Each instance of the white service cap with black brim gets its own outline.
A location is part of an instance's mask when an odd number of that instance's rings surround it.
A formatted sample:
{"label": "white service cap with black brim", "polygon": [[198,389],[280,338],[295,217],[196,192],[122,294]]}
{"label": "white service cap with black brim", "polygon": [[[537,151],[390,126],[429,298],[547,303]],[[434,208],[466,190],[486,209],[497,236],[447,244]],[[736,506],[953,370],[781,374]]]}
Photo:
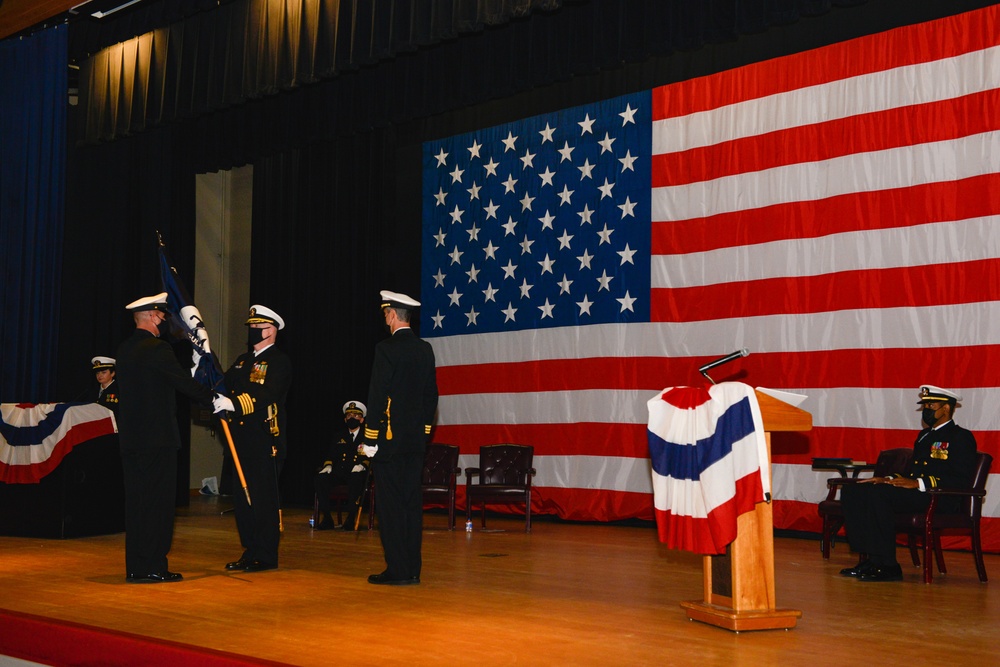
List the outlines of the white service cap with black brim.
{"label": "white service cap with black brim", "polygon": [[957,403],[961,401],[962,397],[952,391],[932,385],[921,385],[920,390],[918,403],[929,402],[950,402]]}
{"label": "white service cap with black brim", "polygon": [[101,370],[114,369],[117,361],[113,358],[102,356],[96,356],[91,359],[92,369],[95,372]]}
{"label": "white service cap with black brim", "polygon": [[388,307],[397,308],[411,309],[419,307],[421,303],[407,295],[387,290],[380,291],[381,303],[380,308],[384,309]]}
{"label": "white service cap with black brim", "polygon": [[133,312],[138,312],[150,310],[157,310],[169,314],[167,303],[167,292],[162,292],[155,295],[140,298],[130,303],[126,306],[126,310]]}
{"label": "white service cap with black brim", "polygon": [[283,329],[285,325],[283,319],[273,310],[262,305],[256,304],[250,308],[246,325],[257,324],[269,324],[275,326],[278,330]]}

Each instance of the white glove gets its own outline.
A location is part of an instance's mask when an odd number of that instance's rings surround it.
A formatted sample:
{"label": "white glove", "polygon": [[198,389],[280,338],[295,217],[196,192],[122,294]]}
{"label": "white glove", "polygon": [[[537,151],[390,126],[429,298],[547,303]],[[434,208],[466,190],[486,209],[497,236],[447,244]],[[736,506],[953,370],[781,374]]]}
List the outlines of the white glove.
{"label": "white glove", "polygon": [[358,464],[352,468],[351,472],[354,473],[363,472],[365,469],[364,465]]}
{"label": "white glove", "polygon": [[374,446],[362,445],[361,449],[364,455],[370,458],[374,457],[378,450],[378,445]]}
{"label": "white glove", "polygon": [[234,404],[230,398],[217,393],[213,401],[213,412],[218,413],[224,411],[235,412]]}
{"label": "white glove", "polygon": [[192,352],[192,366],[190,370],[192,377],[194,377],[199,367],[201,355],[197,347],[195,347]]}
{"label": "white glove", "polygon": [[328,464],[327,463],[319,472],[319,474],[328,474],[332,473],[332,466]]}

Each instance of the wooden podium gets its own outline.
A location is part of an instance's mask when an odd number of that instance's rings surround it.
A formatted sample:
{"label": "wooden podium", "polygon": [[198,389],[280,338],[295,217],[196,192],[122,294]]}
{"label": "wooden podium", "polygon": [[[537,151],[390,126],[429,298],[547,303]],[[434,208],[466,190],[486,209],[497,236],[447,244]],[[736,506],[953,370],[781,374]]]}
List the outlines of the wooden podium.
{"label": "wooden podium", "polygon": [[[737,538],[727,547],[726,555],[705,556],[703,565],[704,597],[703,601],[689,601],[681,603],[689,619],[711,624],[736,632],[742,631],[793,628],[802,611],[790,609],[777,609],[775,603],[772,507],[770,503],[761,502],[756,504],[755,511],[738,516]],[[812,417],[809,413],[756,390],[765,430],[769,467],[771,459],[771,433],[783,431],[806,431],[812,429]]]}

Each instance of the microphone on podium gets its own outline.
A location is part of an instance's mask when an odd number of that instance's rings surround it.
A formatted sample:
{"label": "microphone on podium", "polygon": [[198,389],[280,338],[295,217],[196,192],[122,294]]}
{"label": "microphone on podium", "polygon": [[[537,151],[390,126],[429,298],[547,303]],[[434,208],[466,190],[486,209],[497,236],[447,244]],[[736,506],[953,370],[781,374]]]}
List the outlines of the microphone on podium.
{"label": "microphone on podium", "polygon": [[750,352],[745,348],[742,349],[720,358],[703,365],[697,370],[714,385],[715,381],[710,377],[708,376],[707,371],[718,366],[729,362],[739,358],[748,356]]}

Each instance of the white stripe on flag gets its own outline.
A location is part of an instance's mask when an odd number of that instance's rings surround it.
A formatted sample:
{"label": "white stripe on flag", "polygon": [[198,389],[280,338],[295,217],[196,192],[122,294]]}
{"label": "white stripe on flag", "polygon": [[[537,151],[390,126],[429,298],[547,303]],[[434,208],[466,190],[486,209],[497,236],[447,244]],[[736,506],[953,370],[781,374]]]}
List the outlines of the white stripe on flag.
{"label": "white stripe on flag", "polygon": [[890,109],[950,99],[995,88],[1000,76],[1000,46],[955,57],[868,74],[750,100],[683,116],[656,121],[653,126],[653,154],[678,152],[747,137]]}
{"label": "white stripe on flag", "polygon": [[583,327],[546,329],[428,339],[434,349],[438,367],[472,364],[511,363],[544,359],[577,359],[619,354],[623,356],[656,357],[717,356],[720,352],[745,347],[753,353],[770,352],[801,352],[841,349],[925,348],[1000,344],[1000,302],[991,302],[909,308],[867,309],[751,317],[722,323],[715,321],[594,325]]}
{"label": "white stripe on flag", "polygon": [[763,207],[794,201],[813,201],[841,195],[962,179],[996,172],[1000,166],[1000,132],[986,132],[955,139],[832,158],[824,161],[789,165],[683,185],[653,188],[651,201],[653,221],[682,220]]}
{"label": "white stripe on flag", "polygon": [[[647,401],[660,390],[607,390],[596,390],[501,393],[483,393],[440,396],[438,423],[439,427],[472,424],[504,424],[513,425],[536,424],[599,423],[646,424],[648,419]],[[809,396],[800,407],[812,414],[814,427],[838,427],[878,429],[911,430],[916,434],[920,428],[919,416],[916,411],[916,388],[839,387],[822,389],[781,387],[781,389]],[[975,432],[1000,430],[1000,417],[992,407],[1000,403],[1000,387],[973,389],[956,389],[963,397],[963,406],[956,414],[956,422]]]}
{"label": "white stripe on flag", "polygon": [[653,255],[651,263],[651,281],[654,288],[677,288],[781,277],[813,276],[839,272],[920,266],[953,262],[957,256],[968,261],[1000,258],[1000,215],[957,221],[947,221],[908,227],[846,232],[822,237],[786,240],[677,255]]}

